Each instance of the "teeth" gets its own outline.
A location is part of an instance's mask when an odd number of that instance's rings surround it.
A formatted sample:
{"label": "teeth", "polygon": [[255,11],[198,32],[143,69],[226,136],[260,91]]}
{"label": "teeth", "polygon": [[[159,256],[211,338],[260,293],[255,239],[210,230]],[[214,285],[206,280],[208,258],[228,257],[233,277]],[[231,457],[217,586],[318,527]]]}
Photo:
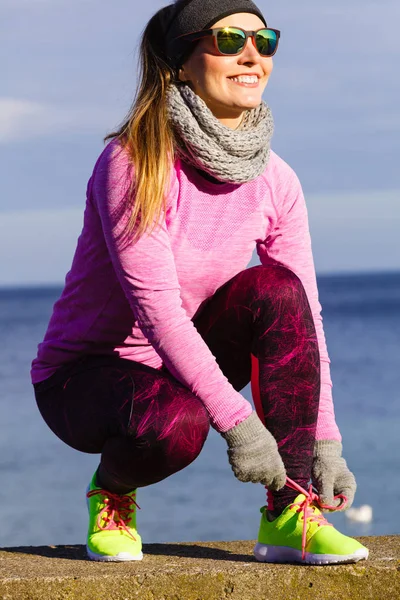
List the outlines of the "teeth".
{"label": "teeth", "polygon": [[242,76],[238,77],[233,77],[229,78],[232,79],[234,81],[245,83],[257,83],[258,81],[258,77],[256,76]]}

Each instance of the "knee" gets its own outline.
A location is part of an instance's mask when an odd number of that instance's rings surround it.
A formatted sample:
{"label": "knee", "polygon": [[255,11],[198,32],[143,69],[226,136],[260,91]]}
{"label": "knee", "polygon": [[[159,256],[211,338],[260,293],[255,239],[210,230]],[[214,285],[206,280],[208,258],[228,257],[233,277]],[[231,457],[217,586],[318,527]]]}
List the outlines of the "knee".
{"label": "knee", "polygon": [[266,266],[262,265],[256,265],[247,269],[256,279],[268,280],[281,283],[283,285],[287,284],[292,285],[298,283],[302,284],[300,278],[290,269],[282,265],[275,264],[277,265],[270,265]]}
{"label": "knee", "polygon": [[168,463],[180,469],[189,464],[200,454],[209,432],[210,422],[207,411],[200,399],[183,386],[175,386],[175,393],[172,397],[156,400],[150,413],[143,415],[141,422],[137,424],[136,431],[132,431],[136,445],[140,446],[144,445],[156,452],[161,454]]}
{"label": "knee", "polygon": [[159,429],[158,438],[158,442],[164,446],[165,453],[169,456],[169,461],[174,463],[177,467],[182,468],[191,463],[200,454],[208,435],[210,427],[210,421],[206,410],[202,402],[193,393],[189,393],[182,396],[178,402],[173,402],[170,408],[169,417],[163,422],[163,426]]}
{"label": "knee", "polygon": [[301,280],[293,271],[286,267],[281,265],[271,265],[269,266],[258,265],[249,268],[251,281],[253,281],[259,295],[265,297],[265,293],[269,297],[282,300],[291,299],[299,294],[304,295],[305,290]]}
{"label": "knee", "polygon": [[160,404],[155,402],[137,427],[133,428],[128,436],[110,437],[103,448],[102,463],[105,470],[116,477],[132,488],[149,486],[160,481],[183,469],[195,460],[200,453],[208,435],[210,425],[208,415],[201,401],[185,388],[186,393],[180,393],[178,401],[174,398],[170,401]]}

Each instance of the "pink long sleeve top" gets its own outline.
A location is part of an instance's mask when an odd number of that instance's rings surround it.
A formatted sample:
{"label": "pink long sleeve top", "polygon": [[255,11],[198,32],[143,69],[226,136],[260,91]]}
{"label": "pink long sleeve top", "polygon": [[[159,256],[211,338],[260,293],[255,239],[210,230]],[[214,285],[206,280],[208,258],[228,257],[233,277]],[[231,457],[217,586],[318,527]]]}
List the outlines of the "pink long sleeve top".
{"label": "pink long sleeve top", "polygon": [[32,361],[31,382],[36,383],[49,377],[62,365],[87,354],[111,354],[143,363],[157,369],[164,363],[175,377],[201,399],[207,409],[212,426],[219,432],[226,431],[242,421],[252,412],[252,406],[229,382],[191,320],[200,304],[228,280],[248,266],[255,247],[262,265],[280,264],[292,270],[300,279],[306,291],[312,311],[318,339],[321,364],[321,389],[316,439],[342,439],[335,421],[328,354],[324,333],[310,238],[307,209],[299,180],[292,168],[272,150],[266,170],[257,178],[244,184],[216,183],[205,178],[194,168],[180,159],[175,159],[165,217],[151,235],[147,233],[134,243],[125,244],[120,235],[130,215],[126,196],[134,172],[126,151],[115,138],[101,152],[88,183],[83,227],[61,297],[55,304],[43,342],[39,344],[37,357]]}

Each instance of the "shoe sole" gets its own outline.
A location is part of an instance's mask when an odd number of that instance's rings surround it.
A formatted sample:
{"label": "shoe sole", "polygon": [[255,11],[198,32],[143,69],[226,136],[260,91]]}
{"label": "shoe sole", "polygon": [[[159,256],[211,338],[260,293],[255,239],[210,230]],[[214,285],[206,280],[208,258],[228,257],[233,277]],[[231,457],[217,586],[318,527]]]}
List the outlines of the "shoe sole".
{"label": "shoe sole", "polygon": [[122,562],[135,561],[139,561],[143,559],[143,552],[135,556],[125,552],[122,552],[117,555],[113,556],[103,555],[99,555],[91,551],[86,544],[86,551],[88,556],[90,560],[101,562]]}
{"label": "shoe sole", "polygon": [[[132,555],[125,552],[121,552],[116,555],[100,555],[95,553],[90,550],[86,543],[86,551],[89,559],[94,561],[103,562],[121,562],[138,561],[143,559],[143,553],[141,552],[137,555]],[[89,501],[86,495],[86,506],[89,513]],[[86,494],[90,488],[90,483],[86,490]]]}
{"label": "shoe sole", "polygon": [[257,543],[253,550],[256,560],[260,562],[279,563],[294,563],[321,565],[344,563],[353,563],[368,558],[369,553],[368,549],[364,548],[358,549],[354,553],[347,555],[315,554],[306,552],[304,561],[302,558],[302,551],[293,548],[281,546],[275,546]]}

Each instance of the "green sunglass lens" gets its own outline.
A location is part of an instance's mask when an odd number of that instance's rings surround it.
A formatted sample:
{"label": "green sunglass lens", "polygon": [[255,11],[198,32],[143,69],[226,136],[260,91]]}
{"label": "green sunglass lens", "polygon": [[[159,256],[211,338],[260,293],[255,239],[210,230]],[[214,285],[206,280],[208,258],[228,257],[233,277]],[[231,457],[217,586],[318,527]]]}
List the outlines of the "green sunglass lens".
{"label": "green sunglass lens", "polygon": [[244,47],[245,41],[245,34],[240,30],[232,28],[225,28],[217,33],[217,42],[219,51],[225,54],[236,54]]}
{"label": "green sunglass lens", "polygon": [[[217,42],[219,51],[224,54],[237,54],[244,48],[246,38],[245,34],[242,30],[230,27],[228,27],[221,30],[217,33]],[[274,54],[277,46],[277,34],[273,31],[269,29],[262,29],[257,33],[256,40],[256,46],[261,55],[266,56],[270,56]]]}
{"label": "green sunglass lens", "polygon": [[261,55],[267,56],[271,56],[275,52],[277,44],[277,36],[275,32],[268,29],[264,29],[259,31],[256,37],[256,44],[257,48]]}

